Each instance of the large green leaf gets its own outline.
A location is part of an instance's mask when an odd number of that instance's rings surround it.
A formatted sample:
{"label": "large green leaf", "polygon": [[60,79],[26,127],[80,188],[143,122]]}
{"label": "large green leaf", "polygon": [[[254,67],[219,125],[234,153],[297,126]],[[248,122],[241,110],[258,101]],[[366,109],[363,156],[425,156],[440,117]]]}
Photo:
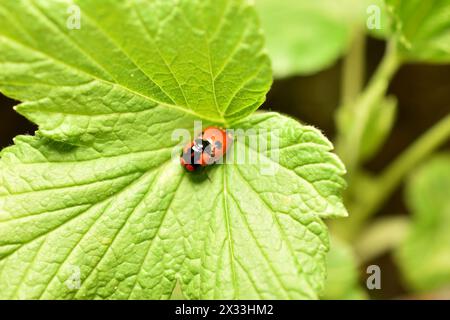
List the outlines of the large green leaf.
{"label": "large green leaf", "polygon": [[386,0],[388,7],[396,22],[394,27],[400,36],[400,50],[406,59],[412,61],[419,61],[439,63],[450,63],[450,0]]}
{"label": "large green leaf", "polygon": [[[17,108],[19,112],[39,124],[42,133],[53,138],[90,141],[115,135],[112,123],[120,124],[136,117],[145,118],[149,112],[176,118],[191,116],[221,123],[237,120],[257,109],[264,99],[271,82],[270,64],[263,50],[263,42],[253,9],[242,1],[174,1],[137,0],[133,1],[93,1],[81,0],[76,2],[81,10],[81,29],[69,30],[66,25],[70,1],[11,1],[4,0],[0,7],[1,90],[15,99],[28,101]],[[108,134],[96,135],[105,128],[109,128]],[[93,115],[97,121],[90,121]]]}
{"label": "large green leaf", "polygon": [[[328,248],[326,228],[320,218],[347,215],[339,193],[345,184],[341,176],[346,171],[339,159],[329,151],[333,147],[319,131],[276,113],[263,113],[240,119],[259,106],[270,85],[269,63],[262,50],[262,40],[252,7],[242,0],[53,1],[9,0],[0,3],[0,90],[10,96],[25,101],[18,110],[41,126],[36,136],[22,136],[15,139],[15,145],[2,150],[0,164],[0,298],[169,298],[177,282],[187,298],[317,298],[325,282],[325,254]],[[171,136],[178,129],[191,130],[198,119],[215,124],[233,123],[232,127],[242,129],[247,135],[237,135],[232,155],[242,154],[260,161],[217,165],[208,171],[208,176],[188,174],[172,156],[174,149],[179,155],[180,145]],[[82,26],[80,30],[65,29],[66,8],[74,2],[81,7]],[[258,136],[268,143],[266,149],[251,142]],[[268,165],[273,169],[273,175],[261,174]],[[78,277],[80,287],[68,285]]]}
{"label": "large green leaf", "polygon": [[407,282],[413,288],[420,291],[436,289],[450,285],[450,234],[448,230],[450,223],[450,200],[449,196],[450,184],[450,154],[446,153],[435,157],[413,174],[407,186],[406,200],[413,214],[413,221],[410,234],[397,252],[397,259]]}
{"label": "large green leaf", "polygon": [[[302,126],[295,121],[275,114],[259,114],[237,125],[244,130],[253,129],[279,130],[280,142],[276,177],[260,175],[260,164],[221,165],[209,171],[210,181],[203,177],[185,174],[178,163],[170,160],[170,145],[149,146],[144,139],[140,148],[133,151],[118,147],[73,147],[41,138],[21,137],[16,139],[16,145],[3,151],[1,165],[0,232],[1,238],[0,291],[3,298],[160,298],[169,296],[177,278],[181,281],[184,294],[191,298],[315,298],[322,288],[325,276],[325,255],[327,248],[327,231],[319,217],[346,215],[340,200],[336,195],[345,182],[337,175],[345,171],[337,158],[328,152],[330,145],[316,129]],[[70,276],[74,265],[81,269],[81,289],[73,292],[63,284]],[[236,141],[235,148],[246,146],[247,153],[256,153],[247,142],[242,144]]]}

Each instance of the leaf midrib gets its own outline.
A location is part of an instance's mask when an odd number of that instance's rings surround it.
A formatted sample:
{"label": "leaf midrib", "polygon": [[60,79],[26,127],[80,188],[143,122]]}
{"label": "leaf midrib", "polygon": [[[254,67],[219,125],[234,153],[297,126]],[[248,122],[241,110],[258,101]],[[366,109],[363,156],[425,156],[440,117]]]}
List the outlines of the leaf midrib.
{"label": "leaf midrib", "polygon": [[222,177],[223,181],[223,196],[224,214],[226,226],[228,246],[229,250],[230,258],[230,265],[232,276],[232,281],[233,285],[234,295],[233,294],[234,299],[239,299],[239,292],[237,284],[237,279],[234,260],[235,260],[232,236],[231,226],[229,213],[228,208],[228,203],[227,178],[225,166],[222,171],[223,171]]}

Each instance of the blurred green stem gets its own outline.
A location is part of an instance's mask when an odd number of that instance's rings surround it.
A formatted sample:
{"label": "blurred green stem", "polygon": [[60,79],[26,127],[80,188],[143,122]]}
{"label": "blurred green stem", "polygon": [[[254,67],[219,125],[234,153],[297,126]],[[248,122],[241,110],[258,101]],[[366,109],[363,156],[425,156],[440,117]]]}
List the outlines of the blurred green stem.
{"label": "blurred green stem", "polygon": [[339,133],[337,143],[337,151],[341,158],[345,163],[350,176],[358,169],[360,157],[361,141],[371,113],[374,107],[385,95],[391,80],[401,64],[394,41],[389,44],[385,55],[380,65],[365,90],[358,98],[354,104],[350,104],[342,105],[339,112],[345,116],[351,118],[350,123],[341,123],[339,126]]}
{"label": "blurred green stem", "polygon": [[450,113],[418,139],[391,164],[385,170],[379,177],[375,178],[364,188],[353,188],[355,203],[351,203],[349,207],[350,217],[342,222],[337,222],[333,226],[336,232],[342,237],[349,239],[353,239],[357,236],[367,220],[377,212],[392,193],[399,185],[407,174],[411,172],[429,155],[447,141],[450,137]]}
{"label": "blurred green stem", "polygon": [[404,216],[393,216],[391,217],[379,218],[368,226],[361,234],[357,241],[355,243],[355,250],[358,257],[359,257],[360,263],[365,263],[397,247],[405,238],[408,232],[410,225],[410,219]]}
{"label": "blurred green stem", "polygon": [[380,206],[397,187],[406,175],[411,172],[428,156],[448,140],[450,136],[450,114],[449,114],[441,120],[425,133],[417,140],[391,164],[385,170],[376,180],[377,190],[379,190],[376,197],[373,198],[372,202],[365,210],[360,213],[361,217],[365,219],[370,216],[379,209]]}
{"label": "blurred green stem", "polygon": [[363,89],[365,74],[365,60],[366,38],[364,30],[359,30],[355,31],[353,43],[348,54],[344,57],[342,69],[341,94],[341,105],[343,106],[351,104],[359,95]]}

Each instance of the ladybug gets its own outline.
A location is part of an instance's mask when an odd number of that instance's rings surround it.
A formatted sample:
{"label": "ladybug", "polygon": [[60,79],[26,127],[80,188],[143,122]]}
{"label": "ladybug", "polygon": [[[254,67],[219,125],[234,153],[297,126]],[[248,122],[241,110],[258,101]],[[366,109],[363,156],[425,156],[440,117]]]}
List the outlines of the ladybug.
{"label": "ladybug", "polygon": [[232,135],[224,130],[216,127],[208,127],[195,139],[184,147],[181,154],[180,161],[181,164],[187,171],[192,172],[197,171],[202,168],[212,165],[219,161],[227,152],[233,140]]}

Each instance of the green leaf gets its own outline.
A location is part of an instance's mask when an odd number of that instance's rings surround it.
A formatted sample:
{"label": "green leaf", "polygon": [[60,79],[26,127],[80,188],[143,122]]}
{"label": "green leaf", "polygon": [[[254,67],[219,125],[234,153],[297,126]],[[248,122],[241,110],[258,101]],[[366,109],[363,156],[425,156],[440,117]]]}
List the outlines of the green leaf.
{"label": "green leaf", "polygon": [[[327,230],[321,218],[347,216],[340,194],[344,186],[345,167],[331,151],[333,145],[317,130],[275,113],[260,113],[241,119],[260,105],[271,83],[268,60],[263,52],[262,40],[252,7],[242,0],[76,1],[82,11],[81,30],[66,30],[67,7],[74,1],[13,0],[0,3],[0,90],[13,98],[25,100],[17,109],[40,125],[36,137],[20,136],[15,139],[15,145],[2,150],[0,164],[0,298],[160,299],[170,297],[177,283],[186,298],[316,298],[323,288],[325,279],[325,255],[328,248]],[[236,134],[234,147],[228,155],[244,155],[259,161],[212,166],[207,176],[186,173],[173,153],[178,155],[183,144],[171,138],[177,128],[191,131],[197,119],[203,119],[205,125],[233,122],[232,128],[241,129],[248,135]],[[253,142],[255,137],[267,142],[267,148]],[[272,168],[274,175],[262,174],[266,167]]]}
{"label": "green leaf", "polygon": [[450,21],[449,17],[450,11],[450,0],[430,0],[426,1],[418,0],[386,0],[388,8],[395,20],[395,29],[399,36],[400,50],[402,54],[408,61],[412,61],[434,63],[450,63]]}
{"label": "green leaf", "polygon": [[257,5],[267,37],[268,49],[272,59],[275,77],[283,77],[295,74],[307,74],[314,73],[332,64],[345,50],[349,41],[350,35],[349,27],[342,23],[342,17],[334,12],[333,1],[285,0],[281,1],[273,0],[256,0]]}
{"label": "green leaf", "polygon": [[407,186],[406,201],[413,214],[413,220],[410,234],[397,252],[397,261],[409,286],[419,291],[438,289],[450,285],[450,236],[448,229],[450,222],[450,199],[447,194],[450,189],[450,153],[436,156],[412,174]]}
{"label": "green leaf", "polygon": [[328,300],[357,300],[366,299],[367,297],[363,289],[359,284],[358,264],[355,255],[352,250],[351,246],[335,237],[331,237],[330,250],[327,257],[327,267],[328,275],[324,294],[323,294],[322,298]]}
{"label": "green leaf", "polygon": [[[241,164],[216,166],[208,173],[211,181],[199,176],[185,174],[178,162],[170,161],[170,148],[150,148],[143,141],[141,150],[132,152],[122,148],[107,148],[103,150],[87,147],[73,147],[43,138],[21,137],[15,140],[16,145],[3,151],[1,164],[0,233],[1,254],[0,289],[2,298],[169,298],[176,280],[180,277],[184,295],[190,298],[315,298],[322,288],[325,277],[325,255],[328,246],[326,228],[319,217],[346,215],[340,199],[336,195],[345,183],[339,176],[345,171],[339,160],[329,152],[330,144],[316,129],[300,125],[294,120],[275,114],[262,113],[238,124],[242,130],[279,130],[279,164],[273,163],[279,170],[275,176],[260,175],[261,164]],[[71,274],[73,265],[81,269],[81,289],[76,291],[69,290],[64,284]],[[237,139],[235,148],[245,147],[246,153],[255,154],[247,140],[242,143]]]}
{"label": "green leaf", "polygon": [[395,97],[387,97],[375,105],[371,112],[362,136],[361,143],[361,157],[362,161],[369,159],[377,153],[383,145],[390,134],[396,120],[397,106],[397,101]]}
{"label": "green leaf", "polygon": [[[369,159],[378,152],[385,142],[391,132],[396,119],[397,107],[397,101],[395,97],[384,97],[379,101],[374,104],[368,116],[367,124],[364,129],[361,138],[361,145],[360,156],[362,161]],[[358,120],[355,116],[355,108],[345,107],[346,108],[341,108],[337,114],[337,119],[340,132],[341,132],[351,137],[351,129]]]}
{"label": "green leaf", "polygon": [[107,140],[116,135],[113,124],[118,128],[136,118],[146,118],[151,113],[163,114],[169,118],[194,117],[224,124],[243,118],[258,108],[264,100],[271,83],[270,63],[264,52],[263,40],[253,8],[243,0],[223,1],[166,1],[158,0],[112,1],[75,1],[81,10],[81,29],[69,30],[66,25],[69,16],[67,11],[72,1],[3,0],[0,9],[1,90],[10,97],[27,102],[16,108],[19,112],[40,125],[41,133],[51,138],[78,143],[90,143],[94,140]]}
{"label": "green leaf", "polygon": [[[366,16],[365,21],[367,33],[372,36],[376,38],[384,40],[388,39],[392,34],[392,25],[393,21],[391,16],[387,10],[386,4],[384,0],[365,0],[365,6]],[[375,23],[375,28],[373,27]],[[379,25],[376,24],[379,22]]]}
{"label": "green leaf", "polygon": [[383,3],[379,0],[343,0],[339,1],[329,0],[256,0],[257,8],[261,17],[263,27],[266,33],[269,53],[272,59],[275,77],[284,77],[299,74],[308,74],[315,73],[332,65],[339,57],[345,53],[352,41],[355,32],[360,30],[364,32],[368,16],[367,9],[370,5],[378,5],[381,10],[381,30],[377,30],[377,34],[384,31],[387,19],[383,12]]}

